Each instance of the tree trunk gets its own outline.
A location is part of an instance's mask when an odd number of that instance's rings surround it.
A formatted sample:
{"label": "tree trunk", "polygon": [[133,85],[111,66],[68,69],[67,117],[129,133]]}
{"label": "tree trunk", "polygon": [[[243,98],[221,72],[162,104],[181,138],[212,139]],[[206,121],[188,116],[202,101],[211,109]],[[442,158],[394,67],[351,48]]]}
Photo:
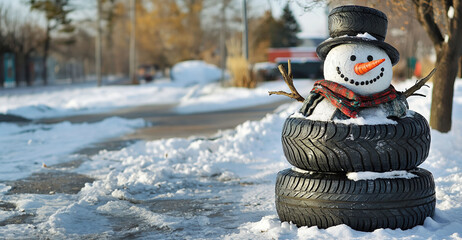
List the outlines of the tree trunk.
{"label": "tree trunk", "polygon": [[444,133],[450,131],[452,120],[451,121],[452,111],[455,79],[457,75],[460,55],[455,52],[448,44],[444,44],[437,56],[437,71],[433,79],[432,101],[431,105],[430,124],[431,127],[436,130]]}
{"label": "tree trunk", "polygon": [[459,59],[459,78],[462,78],[462,55]]}
{"label": "tree trunk", "polygon": [[28,86],[32,86],[32,78],[33,68],[31,67],[32,63],[30,55],[30,51],[29,53],[26,53],[25,58],[26,66],[25,71],[25,75],[26,85]]}
{"label": "tree trunk", "polygon": [[26,65],[25,54],[22,54],[24,53],[18,51],[16,54],[16,59],[15,57],[16,63],[16,85],[19,86],[24,82],[26,81],[25,76]]}
{"label": "tree trunk", "polygon": [[47,80],[47,61],[49,48],[50,42],[50,33],[51,29],[49,25],[49,23],[47,23],[46,35],[45,40],[43,58],[43,70],[42,74],[44,83],[44,85],[47,85],[48,81]]}

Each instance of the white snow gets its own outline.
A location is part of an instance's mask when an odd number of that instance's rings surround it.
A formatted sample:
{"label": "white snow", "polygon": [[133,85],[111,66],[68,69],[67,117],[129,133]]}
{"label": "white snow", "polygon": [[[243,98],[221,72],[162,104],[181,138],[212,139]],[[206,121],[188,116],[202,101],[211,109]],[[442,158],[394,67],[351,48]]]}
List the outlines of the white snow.
{"label": "white snow", "polygon": [[[269,96],[267,91],[278,90],[290,91],[283,81],[271,82],[264,82],[253,90],[242,88],[222,88],[218,83],[200,84],[185,86],[181,83],[175,81],[171,82],[163,78],[152,83],[135,86],[109,86],[99,87],[86,85],[82,87],[74,88],[66,87],[37,89],[20,89],[0,95],[0,113],[17,115],[31,119],[49,118],[91,113],[106,112],[119,108],[147,105],[156,105],[169,104],[176,105],[175,110],[181,113],[203,112],[252,106],[260,104],[286,100],[288,97],[278,96]],[[307,80],[295,80],[295,86],[300,89],[300,93],[305,95],[311,90],[313,81]]]}
{"label": "white snow", "polygon": [[153,83],[135,86],[108,86],[100,87],[85,85],[82,87],[56,87],[32,89],[26,88],[0,94],[0,113],[17,115],[32,119],[46,118],[82,114],[94,113],[113,110],[117,108],[134,106],[152,104],[174,104],[191,89],[182,87],[177,84],[169,82],[165,79]]}
{"label": "white snow", "polygon": [[361,33],[357,34],[357,37],[363,38],[371,40],[377,40],[376,38],[367,32],[363,33]]}
{"label": "white snow", "polygon": [[[191,113],[215,111],[219,110],[239,108],[239,107],[252,106],[288,99],[287,97],[275,95],[271,96],[268,95],[268,91],[279,90],[290,92],[290,91],[283,81],[279,81],[275,82],[267,82],[258,86],[256,89],[238,88],[233,87],[225,88],[220,88],[216,85],[196,86],[191,89],[181,100],[174,110],[180,113]],[[296,88],[301,90],[300,94],[305,95],[311,90],[313,83],[312,81],[296,80],[294,84]]]}
{"label": "white snow", "polygon": [[[354,37],[363,38],[369,40],[377,40],[377,38],[376,38],[367,32],[363,33],[359,33]],[[338,37],[341,37],[339,38],[346,37],[353,37],[351,36],[346,34]],[[330,40],[333,38],[328,38],[328,40]]]}
{"label": "white snow", "polygon": [[449,19],[453,19],[454,17],[454,7],[452,6],[450,6],[448,10],[447,15]]}
{"label": "white snow", "polygon": [[222,71],[214,65],[203,62],[205,61],[195,60],[181,62],[173,66],[171,70],[171,77],[175,83],[176,82],[187,85],[196,84],[202,84],[219,81],[221,78]]}
{"label": "white snow", "polygon": [[315,172],[312,171],[309,171],[298,168],[294,166],[292,166],[291,169],[296,172],[303,173],[307,173],[311,174]]}
{"label": "white snow", "polygon": [[273,70],[277,69],[277,64],[272,62],[258,62],[253,65],[253,71],[264,70]]}
{"label": "white snow", "polygon": [[[360,232],[343,225],[322,229],[315,227],[297,227],[291,223],[281,223],[277,217],[274,202],[274,186],[277,172],[291,167],[284,157],[280,140],[281,129],[285,119],[300,108],[300,103],[287,104],[258,121],[248,121],[231,130],[218,132],[214,139],[206,139],[191,137],[187,139],[176,138],[153,141],[141,141],[116,151],[102,150],[73,171],[96,178],[95,182],[89,183],[77,194],[57,194],[51,195],[29,194],[5,194],[8,188],[4,183],[0,183],[0,202],[14,203],[17,208],[10,210],[0,208],[0,221],[15,216],[31,214],[30,220],[23,223],[0,226],[0,237],[8,239],[43,238],[60,239],[104,239],[117,238],[162,239],[168,238],[181,239],[462,239],[462,144],[462,79],[458,79],[455,84],[452,131],[444,134],[431,130],[432,142],[429,158],[420,166],[432,172],[435,179],[437,199],[435,217],[426,219],[424,225],[405,230],[378,229],[373,232]],[[122,134],[144,124],[142,120],[107,119],[102,122],[89,124],[19,125],[1,123],[0,127],[3,151],[16,145],[15,155],[1,161],[3,171],[0,175],[3,179],[14,178],[5,171],[15,170],[17,174],[21,174],[21,170],[47,172],[52,170],[40,167],[44,158],[48,165],[48,159],[87,145],[89,141],[103,138],[108,130],[121,131],[110,136]],[[411,109],[429,118],[431,89],[423,88],[420,93],[426,94],[428,98],[414,97],[408,98]],[[195,92],[200,99],[214,94],[221,95],[227,94],[227,99],[246,99],[232,95],[246,92],[225,89],[215,90],[208,89]],[[21,147],[26,148],[21,152],[30,157],[37,155],[37,164],[26,159],[24,164],[17,161]],[[92,135],[86,139],[81,137],[74,146],[66,139],[77,137],[81,132]],[[398,91],[410,87],[413,81],[394,85]],[[43,147],[36,146],[29,151],[27,143],[31,140],[31,145],[42,143]],[[69,160],[70,156],[51,160],[55,163]],[[270,90],[279,90],[278,86],[271,86]],[[17,169],[13,169],[14,164],[20,165]],[[175,87],[164,89],[175,91]],[[258,88],[250,92],[258,93]],[[23,94],[24,98],[32,94]]]}
{"label": "white snow", "polygon": [[[351,124],[362,125],[369,125],[392,124],[397,124],[397,122],[391,119],[386,118],[386,114],[382,108],[376,108],[364,109],[359,113],[357,118],[346,119],[342,120],[342,119],[335,118],[331,120],[332,114],[332,110],[328,109],[331,107],[323,106],[316,113],[316,108],[312,115],[306,117],[302,114],[298,112],[295,113],[290,116],[292,118],[303,118],[314,121],[321,121],[325,122],[330,121],[337,123],[345,124],[347,125]],[[412,117],[413,111],[409,110],[406,117]]]}
{"label": "white snow", "polygon": [[347,178],[354,181],[367,180],[372,180],[381,178],[382,179],[403,178],[408,179],[416,177],[416,175],[406,171],[392,171],[380,173],[381,172],[375,172],[366,171],[362,172],[351,172],[347,173]]}
{"label": "white snow", "polygon": [[130,120],[114,117],[95,123],[86,123],[72,124],[69,122],[63,122],[55,124],[37,124],[19,125],[11,123],[0,122],[0,146],[0,163],[2,167],[0,169],[0,181],[17,179],[27,177],[33,172],[41,170],[43,164],[49,165],[72,160],[72,156],[68,157],[67,155],[83,146],[98,142],[108,138],[119,136],[129,132],[136,128],[145,126],[145,121],[141,119]]}

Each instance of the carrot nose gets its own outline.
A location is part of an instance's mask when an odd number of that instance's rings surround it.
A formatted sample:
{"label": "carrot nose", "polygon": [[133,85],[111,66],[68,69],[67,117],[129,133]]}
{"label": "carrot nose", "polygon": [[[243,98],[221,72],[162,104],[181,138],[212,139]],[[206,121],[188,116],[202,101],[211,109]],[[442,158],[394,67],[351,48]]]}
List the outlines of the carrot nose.
{"label": "carrot nose", "polygon": [[361,75],[362,75],[368,72],[386,60],[384,59],[377,59],[379,60],[374,60],[369,62],[361,63],[359,63],[354,66],[354,70],[356,74]]}

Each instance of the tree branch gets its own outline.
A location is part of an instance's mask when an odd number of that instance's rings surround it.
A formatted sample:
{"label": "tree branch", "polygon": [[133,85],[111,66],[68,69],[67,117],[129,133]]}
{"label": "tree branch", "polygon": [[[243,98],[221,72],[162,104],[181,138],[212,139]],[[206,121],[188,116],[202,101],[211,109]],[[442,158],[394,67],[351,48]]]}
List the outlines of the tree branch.
{"label": "tree branch", "polygon": [[414,94],[414,92],[415,92],[421,88],[423,86],[424,86],[427,81],[432,77],[436,70],[436,68],[434,68],[427,76],[417,81],[415,85],[408,89],[403,93],[406,98],[413,95],[424,96],[421,94]]}
{"label": "tree branch", "polygon": [[293,77],[292,73],[290,60],[288,60],[288,73],[287,73],[282,64],[278,66],[278,68],[286,83],[291,91],[291,93],[289,93],[282,91],[268,91],[269,95],[273,95],[274,94],[279,95],[283,95],[294,99],[300,102],[302,102],[305,100],[298,92],[295,87],[293,83]]}
{"label": "tree branch", "polygon": [[437,53],[439,48],[441,48],[441,46],[444,41],[441,31],[436,23],[435,19],[434,18],[434,12],[431,0],[413,0],[414,4],[416,8],[416,12],[418,17],[419,22],[423,25],[436,48],[437,48]]}

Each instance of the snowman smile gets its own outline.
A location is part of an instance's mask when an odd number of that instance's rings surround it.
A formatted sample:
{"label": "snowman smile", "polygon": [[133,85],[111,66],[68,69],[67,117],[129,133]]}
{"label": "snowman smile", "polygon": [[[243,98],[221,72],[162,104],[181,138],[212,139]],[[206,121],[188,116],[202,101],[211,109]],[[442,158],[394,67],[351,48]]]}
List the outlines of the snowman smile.
{"label": "snowman smile", "polygon": [[378,80],[384,75],[384,70],[385,70],[382,66],[381,71],[376,77],[363,81],[357,81],[351,78],[349,78],[342,73],[339,66],[338,68],[338,65],[336,69],[338,74],[344,81],[357,86],[362,85],[367,85],[375,83]]}

